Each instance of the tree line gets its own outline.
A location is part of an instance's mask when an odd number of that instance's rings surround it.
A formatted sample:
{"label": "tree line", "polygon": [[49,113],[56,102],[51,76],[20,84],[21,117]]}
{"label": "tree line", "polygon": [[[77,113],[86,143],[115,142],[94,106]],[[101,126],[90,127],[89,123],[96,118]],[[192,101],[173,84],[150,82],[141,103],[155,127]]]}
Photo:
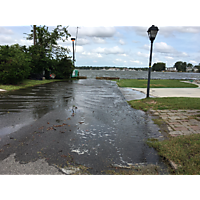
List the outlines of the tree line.
{"label": "tree line", "polygon": [[[199,73],[200,71],[200,62],[199,65],[195,65],[194,67],[191,63],[181,62],[183,61],[177,61],[174,65],[173,67],[176,68],[177,71],[180,72],[186,72],[187,67],[188,68],[192,68],[192,70],[195,68],[197,68]],[[152,70],[155,71],[165,71],[166,69],[166,64],[162,62],[157,62],[159,63],[154,63],[152,67]]]}
{"label": "tree line", "polygon": [[70,35],[67,30],[68,27],[63,27],[59,25],[50,32],[48,26],[38,26],[33,28],[29,34],[25,33],[27,35],[26,40],[35,40],[34,45],[28,47],[17,44],[11,45],[4,45],[0,46],[0,82],[4,84],[16,84],[27,78],[34,79],[41,79],[44,75],[46,79],[50,79],[50,73],[54,73],[58,79],[68,78],[71,74],[74,68],[73,62],[71,61],[71,57],[67,56],[70,49],[59,46],[57,42],[63,42],[67,40]]}
{"label": "tree line", "polygon": [[[76,66],[76,69],[91,70],[103,70],[103,69],[107,70],[111,68],[123,70],[125,67],[114,67],[116,66],[112,67],[104,66],[105,67],[90,66],[78,66],[80,67]],[[137,71],[139,70],[146,71],[149,69],[147,68],[130,68],[128,69],[133,69]]]}

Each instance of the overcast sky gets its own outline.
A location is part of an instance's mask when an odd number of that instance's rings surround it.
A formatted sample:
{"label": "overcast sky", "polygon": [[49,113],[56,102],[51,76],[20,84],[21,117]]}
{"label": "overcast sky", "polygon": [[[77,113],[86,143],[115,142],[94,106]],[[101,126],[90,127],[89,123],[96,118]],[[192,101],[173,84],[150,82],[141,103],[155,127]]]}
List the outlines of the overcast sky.
{"label": "overcast sky", "polygon": [[[78,29],[78,35],[76,47],[76,66],[110,66],[133,67],[148,67],[150,47],[150,41],[147,34],[148,26],[102,26],[92,27],[80,26]],[[153,59],[152,63],[159,62],[165,62],[167,67],[172,67],[176,61],[183,61],[194,65],[200,63],[200,26],[161,26],[154,42],[153,55]],[[0,45],[9,45],[17,43],[21,45],[32,45],[33,42],[26,40],[24,33],[30,33],[31,26],[0,26]],[[72,44],[71,38],[65,43],[61,42],[60,45],[67,47],[71,50],[69,56],[72,56]],[[72,37],[76,37],[77,27],[69,25],[68,30]]]}

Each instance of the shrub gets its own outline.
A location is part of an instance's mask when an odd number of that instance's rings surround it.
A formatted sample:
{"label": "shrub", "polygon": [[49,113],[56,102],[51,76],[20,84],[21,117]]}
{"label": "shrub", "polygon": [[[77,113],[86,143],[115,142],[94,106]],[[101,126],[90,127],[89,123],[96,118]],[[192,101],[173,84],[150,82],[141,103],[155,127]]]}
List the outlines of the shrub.
{"label": "shrub", "polygon": [[23,52],[22,48],[17,44],[9,46],[8,45],[2,46],[0,46],[0,82],[2,82],[4,84],[16,84],[21,81],[27,78],[29,75],[31,69],[30,66],[30,57],[27,53]]}
{"label": "shrub", "polygon": [[69,78],[71,75],[74,68],[74,67],[71,60],[69,58],[65,57],[59,60],[55,60],[54,64],[54,68],[52,71],[54,74],[55,72],[56,78],[60,79]]}

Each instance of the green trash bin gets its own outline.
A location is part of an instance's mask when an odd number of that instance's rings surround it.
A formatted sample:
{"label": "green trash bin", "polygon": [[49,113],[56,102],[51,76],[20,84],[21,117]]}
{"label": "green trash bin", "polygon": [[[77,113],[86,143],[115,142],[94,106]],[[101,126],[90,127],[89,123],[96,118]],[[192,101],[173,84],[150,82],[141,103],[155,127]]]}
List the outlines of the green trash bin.
{"label": "green trash bin", "polygon": [[79,71],[75,69],[76,70],[73,70],[72,74],[72,78],[77,77],[79,77]]}

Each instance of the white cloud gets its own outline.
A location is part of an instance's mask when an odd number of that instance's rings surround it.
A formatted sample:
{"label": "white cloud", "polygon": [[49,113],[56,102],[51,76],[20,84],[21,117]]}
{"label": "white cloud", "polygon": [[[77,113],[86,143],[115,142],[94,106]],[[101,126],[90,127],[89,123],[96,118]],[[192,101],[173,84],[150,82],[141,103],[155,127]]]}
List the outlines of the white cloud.
{"label": "white cloud", "polygon": [[83,47],[81,46],[76,46],[76,52],[78,53],[82,53],[83,51]]}
{"label": "white cloud", "polygon": [[149,54],[141,53],[142,52],[137,52],[137,55],[143,57],[147,58],[148,56],[149,58]]}
{"label": "white cloud", "polygon": [[195,62],[197,61],[191,60],[188,62],[191,63],[195,65],[199,63]]}
{"label": "white cloud", "polygon": [[136,33],[137,34],[141,36],[148,37],[147,31],[148,29],[148,27],[136,26],[132,27],[132,28]]}
{"label": "white cloud", "polygon": [[105,53],[105,48],[99,47],[98,48],[94,50],[94,52],[99,53]]}
{"label": "white cloud", "polygon": [[122,54],[122,56],[127,57],[127,54]]}
{"label": "white cloud", "polygon": [[[78,30],[78,37],[80,36],[97,37],[112,37],[116,32],[115,28],[113,27],[80,27]],[[75,36],[76,34],[77,28],[75,27],[69,27],[68,29],[70,34]]]}
{"label": "white cloud", "polygon": [[170,56],[169,56],[164,57],[168,60],[173,60],[174,58]]}
{"label": "white cloud", "polygon": [[8,29],[4,27],[0,27],[0,34],[13,34],[13,31],[10,29]]}
{"label": "white cloud", "polygon": [[142,64],[143,63],[137,60],[130,60],[130,62],[138,64]]}
{"label": "white cloud", "polygon": [[173,37],[175,36],[174,33],[200,33],[200,27],[198,26],[168,26],[164,27],[160,27],[159,30],[159,32],[158,33],[166,37]]}
{"label": "white cloud", "polygon": [[[164,54],[169,57],[186,57],[190,56],[185,52],[182,52],[178,51],[173,47],[164,42],[158,42],[160,43],[155,43],[154,46],[154,50],[152,51],[159,53]],[[148,49],[148,50],[150,49],[149,45],[144,45],[144,49]]]}
{"label": "white cloud", "polygon": [[182,56],[187,57],[189,55],[187,53],[183,52],[182,51]]}
{"label": "white cloud", "polygon": [[3,45],[10,45],[18,43],[18,40],[13,38],[13,37],[2,35],[0,35],[0,44]]}
{"label": "white cloud", "polygon": [[[158,36],[161,35],[165,36],[166,37],[175,37],[175,33],[200,33],[200,26],[167,26],[161,27],[163,26],[159,27],[158,25],[159,30],[158,32]],[[137,35],[141,36],[148,37],[147,31],[149,27],[141,26],[135,26],[126,28],[128,30],[132,29]]]}
{"label": "white cloud", "polygon": [[97,37],[93,37],[93,41],[96,43],[100,43],[101,44],[105,43],[105,40],[101,38]]}
{"label": "white cloud", "polygon": [[171,53],[176,51],[172,46],[168,45],[164,42],[159,42],[161,43],[155,43],[155,51],[162,53]]}
{"label": "white cloud", "polygon": [[77,38],[77,41],[74,42],[78,45],[85,45],[90,43],[89,40],[88,40],[84,38]]}
{"label": "white cloud", "polygon": [[33,45],[33,41],[31,40],[20,39],[17,43],[20,45],[24,46],[25,44],[25,46],[29,46]]}
{"label": "white cloud", "polygon": [[[77,53],[83,53],[84,52],[84,48],[81,46],[76,46],[75,51]],[[72,46],[62,46],[69,49],[72,54],[73,51]]]}
{"label": "white cloud", "polygon": [[120,38],[119,42],[122,46],[123,45],[126,43],[121,39]]}
{"label": "white cloud", "polygon": [[90,57],[97,58],[102,58],[103,57],[100,53],[88,52],[85,51],[80,54]]}
{"label": "white cloud", "polygon": [[123,54],[124,52],[122,49],[117,46],[110,48],[104,48],[98,47],[98,48],[93,51],[97,53],[112,54]]}

